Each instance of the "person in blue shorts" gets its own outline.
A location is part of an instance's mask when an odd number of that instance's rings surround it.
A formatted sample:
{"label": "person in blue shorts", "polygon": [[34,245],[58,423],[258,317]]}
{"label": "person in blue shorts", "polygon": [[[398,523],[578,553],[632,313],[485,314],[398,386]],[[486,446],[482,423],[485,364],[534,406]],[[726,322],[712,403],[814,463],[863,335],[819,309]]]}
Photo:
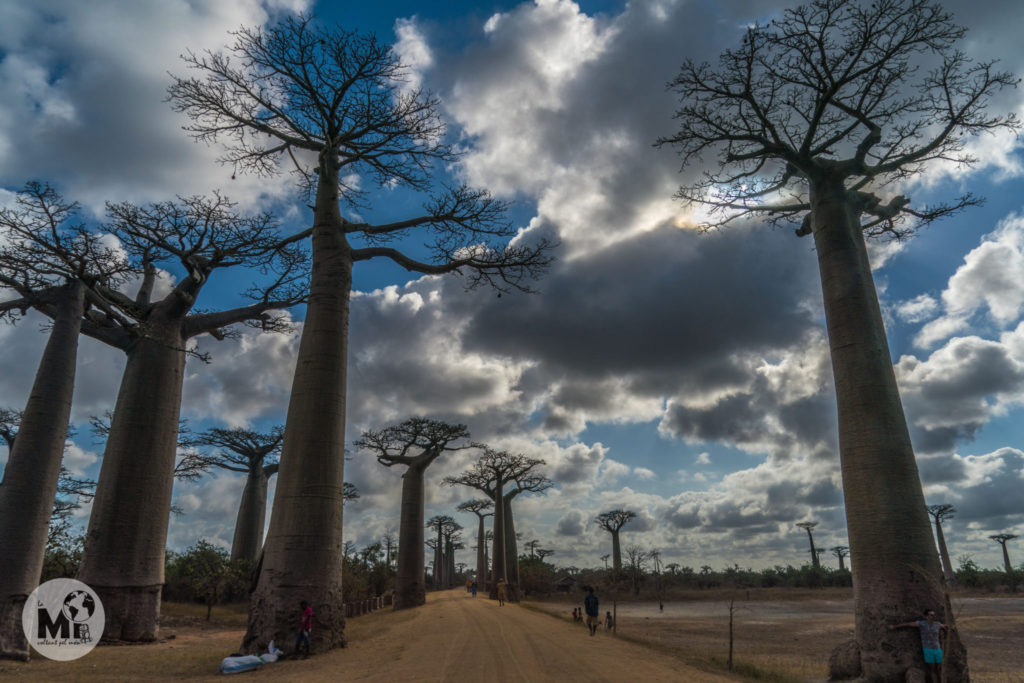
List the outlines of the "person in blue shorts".
{"label": "person in blue shorts", "polygon": [[924,658],[932,683],[941,683],[941,667],[943,656],[940,639],[940,631],[947,627],[936,619],[935,610],[929,609],[925,611],[924,619],[888,626],[889,630],[917,627],[920,632]]}

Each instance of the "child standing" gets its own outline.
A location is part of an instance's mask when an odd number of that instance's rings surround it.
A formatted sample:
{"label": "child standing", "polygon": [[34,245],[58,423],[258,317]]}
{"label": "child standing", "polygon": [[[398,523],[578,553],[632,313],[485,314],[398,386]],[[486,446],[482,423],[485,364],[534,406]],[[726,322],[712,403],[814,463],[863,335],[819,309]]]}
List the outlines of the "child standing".
{"label": "child standing", "polygon": [[306,600],[300,601],[301,615],[300,629],[297,638],[295,648],[295,655],[298,655],[300,649],[304,649],[303,659],[308,658],[310,651],[310,640],[312,625],[313,612],[312,608]]}

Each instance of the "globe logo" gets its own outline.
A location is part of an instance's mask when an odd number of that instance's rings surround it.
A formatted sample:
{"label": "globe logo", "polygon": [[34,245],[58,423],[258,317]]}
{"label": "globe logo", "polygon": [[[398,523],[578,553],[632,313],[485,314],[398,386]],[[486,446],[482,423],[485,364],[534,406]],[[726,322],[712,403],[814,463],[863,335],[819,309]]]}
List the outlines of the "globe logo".
{"label": "globe logo", "polygon": [[95,611],[95,603],[91,594],[82,590],[77,590],[68,594],[63,602],[62,611],[65,616],[73,622],[82,623],[89,620]]}
{"label": "globe logo", "polygon": [[76,659],[89,653],[97,644],[102,637],[105,624],[104,608],[98,594],[87,585],[77,580],[61,578],[51,580],[37,587],[29,596],[22,609],[22,628],[26,639],[34,651],[50,659],[65,661]]}

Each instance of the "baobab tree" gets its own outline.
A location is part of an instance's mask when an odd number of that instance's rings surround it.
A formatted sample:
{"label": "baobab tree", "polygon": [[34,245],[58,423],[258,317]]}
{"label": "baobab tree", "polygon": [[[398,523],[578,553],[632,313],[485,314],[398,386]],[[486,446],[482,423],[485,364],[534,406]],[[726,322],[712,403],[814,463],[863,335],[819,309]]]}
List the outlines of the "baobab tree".
{"label": "baobab tree", "polygon": [[949,587],[955,584],[955,576],[952,567],[951,562],[944,535],[943,526],[943,522],[954,517],[957,508],[952,504],[936,504],[927,506],[927,512],[933,519],[936,531],[936,535],[944,580]]}
{"label": "baobab tree", "polygon": [[447,485],[464,485],[480,490],[495,503],[494,528],[489,595],[493,599],[497,599],[497,584],[500,578],[506,582],[507,600],[518,601],[518,558],[511,504],[515,496],[526,491],[543,491],[550,487],[551,481],[533,470],[545,464],[544,460],[529,458],[521,454],[513,454],[488,448],[471,469],[456,477],[446,477],[442,482]]}
{"label": "baobab tree", "polygon": [[542,561],[547,557],[553,555],[556,551],[553,549],[537,548],[535,552],[536,553],[536,557]]}
{"label": "baobab tree", "polygon": [[513,601],[517,599],[516,592],[520,583],[518,541],[519,535],[515,530],[514,515],[512,509],[513,500],[523,493],[540,493],[544,492],[553,486],[553,482],[547,477],[541,473],[535,472],[534,468],[545,464],[543,460],[537,460],[528,469],[524,469],[515,476],[505,492],[503,498],[507,565],[508,573],[505,580],[510,584],[509,596]]}
{"label": "baobab tree", "polygon": [[849,556],[849,547],[841,545],[830,548],[830,551],[837,557],[839,564],[839,570],[844,571],[845,569],[844,558]]}
{"label": "baobab tree", "polygon": [[392,560],[397,544],[397,538],[394,533],[393,527],[389,527],[385,532],[382,538],[382,542],[385,552],[385,565],[388,570],[390,570],[392,566]]}
{"label": "baobab tree", "polygon": [[478,519],[476,575],[480,590],[487,590],[487,562],[486,539],[485,518],[492,515],[493,504],[492,500],[476,499],[463,502],[457,506],[457,510],[474,513]]}
{"label": "baobab tree", "polygon": [[[354,443],[355,447],[367,450],[374,454],[379,463],[387,467],[403,464],[406,468],[403,480],[394,604],[395,611],[425,604],[424,529],[424,473],[431,463],[446,452],[481,447],[470,442],[467,426],[423,418],[411,418],[398,425],[363,432],[361,438]],[[435,561],[435,580],[440,567]]]}
{"label": "baobab tree", "polygon": [[[175,77],[168,93],[175,109],[193,119],[188,129],[198,140],[226,142],[225,160],[237,172],[278,173],[280,160],[291,164],[312,201],[312,269],[308,303],[289,404],[278,484],[266,545],[265,562],[253,599],[244,649],[255,652],[293,628],[288,615],[292,605],[310,595],[318,626],[312,631],[318,648],[344,645],[341,574],[337,550],[341,545],[348,323],[353,264],[386,258],[410,272],[434,275],[457,272],[467,277],[467,287],[486,284],[499,289],[528,291],[527,279],[540,275],[549,263],[547,243],[494,246],[517,235],[505,217],[505,206],[483,190],[452,186],[427,199],[422,213],[404,220],[374,225],[341,217],[341,201],[354,206],[366,199],[365,188],[375,185],[427,192],[435,186],[432,166],[454,162],[458,154],[446,140],[438,99],[406,84],[407,71],[392,48],[372,35],[322,27],[311,16],[288,16],[270,27],[239,28],[226,52],[187,53],[183,59],[198,77]],[[394,245],[394,239],[422,237],[428,258],[418,260]],[[422,542],[408,547],[419,554]],[[314,596],[305,586],[317,586]],[[415,589],[409,597],[418,605]]]}
{"label": "baobab tree", "polygon": [[[936,160],[970,165],[974,160],[964,148],[969,135],[1018,127],[1013,115],[992,115],[985,110],[989,96],[1017,82],[1010,74],[994,70],[992,62],[974,63],[957,47],[966,31],[932,0],[818,0],[783,12],[769,24],[747,27],[740,46],[722,53],[717,67],[687,59],[670,86],[680,97],[677,133],[658,141],[677,148],[685,168],[717,154],[717,167],[677,193],[681,200],[707,208],[706,229],[751,217],[798,223],[797,235],[812,235],[820,273],[838,409],[839,448],[855,587],[855,653],[846,659],[860,662],[860,669],[833,673],[837,676],[861,675],[872,680],[896,680],[909,668],[925,671],[918,647],[910,664],[904,657],[911,648],[911,635],[887,630],[924,605],[941,605],[939,566],[865,246],[865,236],[899,236],[978,202],[970,193],[946,203],[916,209],[905,195],[886,197],[883,193]],[[966,654],[954,631],[943,669],[951,682],[967,679]]]}
{"label": "baobab tree", "polygon": [[278,456],[283,435],[283,427],[277,425],[268,432],[262,432],[241,428],[224,429],[215,428],[204,431],[193,438],[191,443],[195,446],[214,450],[206,452],[203,457],[208,466],[245,474],[246,480],[238,510],[231,548],[231,560],[255,561],[261,549],[265,519],[268,481],[278,470]]}
{"label": "baobab tree", "polygon": [[1013,567],[1010,561],[1006,544],[1010,540],[1018,538],[1018,535],[1004,533],[989,536],[990,539],[995,541],[1001,545],[1002,549],[1005,570],[1008,577],[1011,589],[1015,589],[1016,581]]}
{"label": "baobab tree", "polygon": [[78,341],[85,316],[96,313],[95,307],[102,305],[96,290],[103,285],[118,285],[133,269],[126,259],[97,233],[78,221],[76,204],[65,200],[51,187],[33,181],[17,192],[13,205],[0,209],[0,284],[12,297],[0,302],[0,320],[13,322],[33,308],[53,320],[25,408],[19,415],[18,436],[11,443],[0,486],[0,656],[27,660],[30,651],[21,626],[22,606],[40,581],[49,523],[57,489],[69,420],[76,368]]}
{"label": "baobab tree", "polygon": [[[268,332],[285,332],[291,329],[282,310],[302,302],[305,296],[305,254],[279,236],[276,221],[267,213],[244,215],[225,197],[217,193],[140,206],[128,203],[108,204],[109,228],[144,272],[140,286],[133,295],[112,287],[99,288],[105,304],[99,314],[83,323],[82,332],[125,353],[127,359],[110,424],[78,578],[94,589],[105,605],[105,638],[129,641],[149,641],[157,637],[160,593],[164,578],[166,539],[176,459],[181,398],[187,355],[206,361],[209,356],[190,351],[189,340],[205,334],[219,340],[237,334],[234,326],[245,323]],[[260,273],[261,280],[244,294],[251,303],[227,310],[202,310],[198,305],[203,292],[231,268]],[[179,278],[161,298],[156,284],[163,268]]]}
{"label": "baobab tree", "polygon": [[613,568],[616,573],[622,571],[622,561],[619,536],[620,529],[632,519],[636,518],[636,513],[630,510],[617,509],[601,513],[595,518],[594,522],[601,528],[609,532],[612,538],[612,548]]}
{"label": "baobab tree", "polygon": [[433,590],[439,590],[446,586],[447,580],[445,574],[446,561],[445,554],[445,543],[446,529],[454,523],[454,519],[447,515],[437,515],[426,521],[425,528],[430,529],[435,535],[433,547],[434,553],[433,568]]}
{"label": "baobab tree", "polygon": [[812,561],[812,566],[816,569],[820,569],[820,563],[813,539],[812,531],[818,523],[814,521],[809,521],[798,523],[795,526],[806,530],[809,539],[810,547],[810,553]]}

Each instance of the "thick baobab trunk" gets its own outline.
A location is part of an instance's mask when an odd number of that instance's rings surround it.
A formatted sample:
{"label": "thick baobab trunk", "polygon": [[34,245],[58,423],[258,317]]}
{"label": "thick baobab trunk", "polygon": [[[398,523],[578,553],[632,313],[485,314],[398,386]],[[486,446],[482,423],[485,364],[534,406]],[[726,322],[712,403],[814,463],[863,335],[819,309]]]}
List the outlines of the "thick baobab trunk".
{"label": "thick baobab trunk", "polygon": [[949,555],[940,519],[935,520],[936,533],[943,574],[947,586],[953,586],[955,582],[955,576],[953,572]]}
{"label": "thick baobab trunk", "polygon": [[497,585],[500,580],[506,580],[506,566],[504,528],[503,484],[499,479],[495,486],[494,496],[495,506],[493,525],[491,582],[489,589],[489,598],[497,599],[498,590]]}
{"label": "thick baobab trunk", "polygon": [[248,473],[239,508],[232,542],[231,557],[232,562],[239,560],[255,561],[262,545],[266,506],[268,482],[269,478],[261,465],[254,468]]}
{"label": "thick baobab trunk", "polygon": [[613,550],[613,568],[616,573],[620,572],[622,568],[620,543],[619,536],[619,530],[617,529],[611,531]]}
{"label": "thick baobab trunk", "polygon": [[54,503],[69,420],[75,376],[78,340],[84,308],[85,285],[78,281],[67,284],[60,292],[52,328],[40,362],[14,445],[9,454],[0,483],[0,657],[28,660],[30,651],[21,624],[22,610],[28,596],[39,583],[44,558],[48,526]]}
{"label": "thick baobab trunk", "polygon": [[185,356],[180,320],[162,324],[150,323],[147,336],[137,341],[127,352],[128,358],[115,406],[96,489],[78,578],[96,591],[104,605],[106,620],[103,637],[108,640],[149,641],[157,638],[161,588],[164,581],[166,537],[170,511]]}
{"label": "thick baobab trunk", "polygon": [[283,643],[293,639],[300,601],[306,600],[313,608],[312,650],[320,652],[345,645],[342,587],[342,534],[348,325],[353,263],[339,211],[337,171],[330,153],[321,155],[312,243],[312,271],[309,297],[290,397],[271,520],[263,551],[262,568],[250,602],[248,629],[242,645],[246,652],[263,652],[271,639]]}
{"label": "thick baobab trunk", "polygon": [[396,580],[393,605],[394,610],[410,608],[425,604],[425,567],[424,496],[423,469],[414,466],[408,468],[403,477],[398,553],[396,564]]}
{"label": "thick baobab trunk", "polygon": [[478,586],[478,590],[486,590],[487,565],[485,520],[484,516],[477,515],[479,519],[478,528],[477,548],[476,571],[476,578]]}
{"label": "thick baobab trunk", "polygon": [[[849,202],[841,181],[813,181],[811,188],[813,232],[818,258],[837,399],[840,454],[855,597],[855,638],[859,647],[862,675],[871,681],[903,681],[908,669],[925,670],[917,632],[887,630],[888,625],[907,621],[926,607],[943,610],[938,558],[898,390],[858,215]],[[966,655],[954,632],[944,669],[950,681],[967,680]],[[953,615],[947,614],[943,620],[952,621]]]}
{"label": "thick baobab trunk", "polygon": [[816,569],[820,569],[820,563],[816,549],[813,540],[813,536],[811,530],[807,529],[809,539],[810,547],[810,551],[812,562],[812,566]]}
{"label": "thick baobab trunk", "polygon": [[440,590],[443,586],[443,578],[444,574],[443,563],[444,554],[443,549],[443,541],[442,528],[439,524],[437,532],[437,536],[435,540],[433,567],[433,580],[432,582],[434,590]]}
{"label": "thick baobab trunk", "polygon": [[507,597],[510,602],[519,602],[519,580],[518,547],[512,511],[511,499],[506,496],[506,500],[503,501],[504,515],[505,552],[507,592]]}
{"label": "thick baobab trunk", "polygon": [[839,570],[841,571],[845,571],[844,556],[840,555],[838,556],[839,564]]}
{"label": "thick baobab trunk", "polygon": [[1001,545],[1003,554],[1005,571],[1010,579],[1012,589],[1015,585],[1014,571],[1008,555],[1008,550],[1004,541]]}

